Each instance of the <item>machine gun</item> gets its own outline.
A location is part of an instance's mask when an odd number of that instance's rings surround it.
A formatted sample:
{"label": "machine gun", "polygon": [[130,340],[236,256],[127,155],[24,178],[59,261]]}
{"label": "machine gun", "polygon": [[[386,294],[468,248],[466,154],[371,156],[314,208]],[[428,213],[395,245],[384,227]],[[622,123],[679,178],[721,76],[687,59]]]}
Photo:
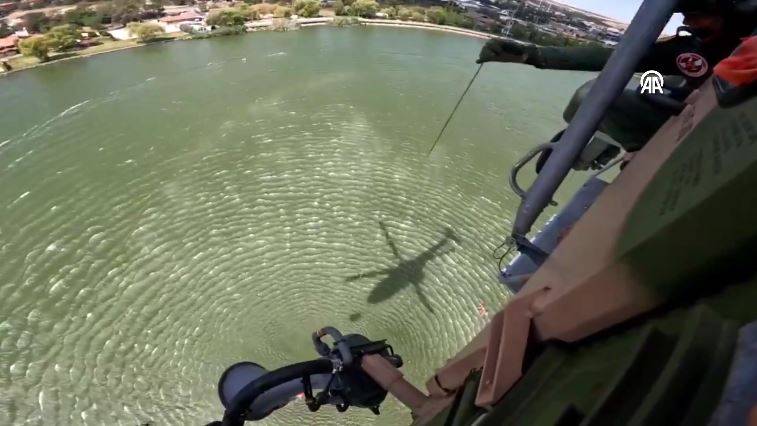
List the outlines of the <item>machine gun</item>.
{"label": "machine gun", "polygon": [[[344,412],[351,406],[370,409],[374,414],[379,415],[379,407],[389,392],[409,406],[420,405],[427,397],[403,379],[398,369],[403,363],[401,358],[385,340],[373,341],[360,334],[343,334],[333,327],[325,327],[313,333],[312,342],[320,358],[293,364],[271,371],[253,362],[240,362],[229,367],[221,376],[218,386],[219,397],[225,409],[223,420],[211,422],[207,425],[239,426],[246,421],[261,420],[300,396],[304,396],[304,400],[309,410],[315,412],[323,405],[334,405],[339,412]],[[328,335],[334,340],[331,347],[321,339]]]}

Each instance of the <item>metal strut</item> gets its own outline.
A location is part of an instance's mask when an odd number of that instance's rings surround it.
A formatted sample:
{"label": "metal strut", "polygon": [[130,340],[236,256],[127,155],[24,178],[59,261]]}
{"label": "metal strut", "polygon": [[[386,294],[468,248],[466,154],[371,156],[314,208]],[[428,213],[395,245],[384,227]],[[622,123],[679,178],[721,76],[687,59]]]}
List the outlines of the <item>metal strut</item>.
{"label": "metal strut", "polygon": [[512,233],[513,237],[525,237],[530,231],[535,221],[552,199],[554,194],[568,173],[572,165],[597,129],[608,108],[621,92],[636,70],[644,55],[655,42],[672,15],[679,0],[644,0],[620,42],[563,135],[555,145],[552,154],[530,188],[526,191],[517,212]]}

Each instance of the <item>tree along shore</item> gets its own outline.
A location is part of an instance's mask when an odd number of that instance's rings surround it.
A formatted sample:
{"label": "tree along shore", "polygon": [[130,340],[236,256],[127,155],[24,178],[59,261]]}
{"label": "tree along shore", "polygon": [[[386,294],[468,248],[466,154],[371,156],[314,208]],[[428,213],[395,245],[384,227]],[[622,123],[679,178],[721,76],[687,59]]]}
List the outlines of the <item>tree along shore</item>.
{"label": "tree along shore", "polygon": [[[390,27],[413,28],[444,32],[482,39],[496,37],[491,34],[462,28],[423,22],[349,17],[322,17],[320,18],[301,18],[287,19],[285,23],[277,22],[277,18],[258,21],[258,25],[247,31],[258,31],[262,30],[277,31],[320,25],[343,26],[357,26],[361,25]],[[89,57],[100,54],[119,51],[157,43],[179,40],[191,40],[197,37],[180,32],[164,34],[147,42],[140,42],[136,40],[116,40],[106,41],[101,44],[80,50],[49,55],[48,59],[44,61],[32,56],[19,56],[7,60],[13,69],[0,74],[2,75],[66,60]]]}

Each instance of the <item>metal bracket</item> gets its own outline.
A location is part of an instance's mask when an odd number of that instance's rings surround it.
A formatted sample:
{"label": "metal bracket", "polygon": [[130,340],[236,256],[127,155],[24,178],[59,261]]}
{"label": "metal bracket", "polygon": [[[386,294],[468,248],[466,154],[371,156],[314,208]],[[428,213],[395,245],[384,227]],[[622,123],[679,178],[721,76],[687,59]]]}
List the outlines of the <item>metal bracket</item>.
{"label": "metal bracket", "polygon": [[[517,180],[517,176],[522,168],[536,157],[540,153],[553,150],[555,146],[549,142],[545,144],[541,144],[527,152],[520,160],[515,163],[511,170],[509,182],[511,188],[521,199],[525,199],[526,195],[526,190],[522,189]],[[557,204],[554,200],[550,200],[550,205],[557,206]]]}

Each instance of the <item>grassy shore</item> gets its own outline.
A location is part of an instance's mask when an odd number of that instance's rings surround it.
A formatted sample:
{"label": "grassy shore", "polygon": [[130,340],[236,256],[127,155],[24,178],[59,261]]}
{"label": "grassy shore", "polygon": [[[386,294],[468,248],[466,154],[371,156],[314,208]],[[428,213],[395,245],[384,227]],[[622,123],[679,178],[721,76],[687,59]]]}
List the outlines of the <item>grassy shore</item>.
{"label": "grassy shore", "polygon": [[[106,40],[102,44],[75,51],[65,52],[55,52],[50,55],[48,60],[43,62],[36,57],[22,56],[17,56],[7,60],[13,69],[9,72],[0,72],[0,76],[23,70],[71,59],[82,58],[104,53],[138,47],[158,42],[192,38],[188,35],[180,32],[165,34],[149,43],[141,43],[134,40]],[[421,22],[356,18],[351,18],[356,20],[358,25],[368,25],[415,28],[447,32],[477,38],[490,38],[492,35],[462,28]],[[333,13],[328,17],[333,19]]]}
{"label": "grassy shore", "polygon": [[170,41],[186,37],[185,33],[173,33],[166,34],[148,43],[141,43],[134,40],[106,40],[101,44],[78,50],[66,52],[54,52],[49,55],[49,59],[44,62],[35,57],[27,56],[17,56],[7,60],[8,64],[14,69],[10,72],[0,73],[1,75],[58,62],[71,59],[88,57],[94,55],[147,45],[157,42],[166,41]]}

